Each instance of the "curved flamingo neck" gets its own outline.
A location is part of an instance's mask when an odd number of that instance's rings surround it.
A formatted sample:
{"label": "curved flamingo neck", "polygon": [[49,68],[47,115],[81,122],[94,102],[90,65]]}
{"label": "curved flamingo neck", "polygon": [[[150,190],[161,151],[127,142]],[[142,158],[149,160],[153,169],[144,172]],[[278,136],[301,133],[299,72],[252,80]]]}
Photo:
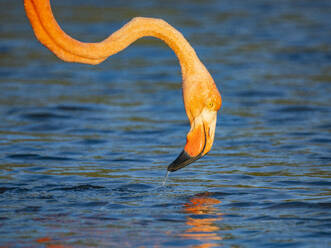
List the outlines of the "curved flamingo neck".
{"label": "curved flamingo neck", "polygon": [[127,47],[139,38],[146,36],[150,36],[158,38],[164,41],[175,53],[179,60],[181,66],[183,78],[194,72],[201,63],[194,50],[180,32],[164,21],[160,19],[137,17],[133,19],[121,28],[102,41],[95,43],[85,43],[74,39],[65,33],[60,27],[54,17],[52,12],[49,0],[24,0],[25,9],[28,17],[31,23],[36,36],[42,44],[43,44],[60,58],[69,62],[75,62],[91,64],[99,64],[110,56],[119,52]]}

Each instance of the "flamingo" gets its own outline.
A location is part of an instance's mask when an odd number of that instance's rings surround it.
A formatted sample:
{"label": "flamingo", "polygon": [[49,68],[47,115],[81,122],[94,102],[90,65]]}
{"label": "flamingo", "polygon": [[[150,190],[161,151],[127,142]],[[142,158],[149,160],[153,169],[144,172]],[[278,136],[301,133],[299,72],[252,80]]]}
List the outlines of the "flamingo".
{"label": "flamingo", "polygon": [[222,103],[221,96],[216,86],[212,77],[197,55],[195,51],[181,33],[165,21],[161,19],[154,18],[136,17],[130,21],[103,41],[94,43],[89,43],[81,42],[72,38],[61,29],[54,17],[51,8],[49,0],[24,0],[25,11],[34,31],[36,38],[59,58],[67,62],[72,62],[96,65],[105,60],[110,56],[123,50],[138,39],[147,36],[151,36],[162,40],[173,50],[177,57],[181,66],[183,98],[186,113],[190,122],[190,129],[186,138],[186,144],[183,150],[179,155],[167,168],[168,172],[172,172],[182,168],[202,157],[209,152],[213,144],[215,132],[217,113],[220,108]]}

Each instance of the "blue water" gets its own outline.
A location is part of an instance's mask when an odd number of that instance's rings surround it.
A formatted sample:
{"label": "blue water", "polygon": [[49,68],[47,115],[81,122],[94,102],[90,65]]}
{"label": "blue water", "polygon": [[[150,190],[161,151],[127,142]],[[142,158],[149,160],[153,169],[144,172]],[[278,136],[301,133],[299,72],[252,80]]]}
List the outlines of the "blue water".
{"label": "blue water", "polygon": [[146,38],[97,66],[64,63],[38,43],[25,16],[22,1],[0,1],[0,217],[0,247],[230,247],[331,247],[331,38],[331,2],[319,0],[275,1],[250,0],[166,1],[52,1],[56,18],[66,32],[83,41],[100,41],[135,16],[161,17],[182,31],[212,74],[222,94],[223,104],[218,120],[213,150],[204,158],[185,168],[169,175],[166,185],[162,187],[167,165],[182,151],[189,126],[181,98],[180,69],[174,53],[157,39]]}

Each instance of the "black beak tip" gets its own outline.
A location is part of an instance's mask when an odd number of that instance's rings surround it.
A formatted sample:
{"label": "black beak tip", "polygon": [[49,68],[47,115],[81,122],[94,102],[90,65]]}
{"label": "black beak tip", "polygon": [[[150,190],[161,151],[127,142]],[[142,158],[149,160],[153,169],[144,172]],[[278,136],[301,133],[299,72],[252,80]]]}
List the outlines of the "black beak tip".
{"label": "black beak tip", "polygon": [[190,164],[198,159],[199,159],[200,156],[192,157],[183,150],[175,160],[169,165],[167,169],[169,172],[173,172],[178,170]]}

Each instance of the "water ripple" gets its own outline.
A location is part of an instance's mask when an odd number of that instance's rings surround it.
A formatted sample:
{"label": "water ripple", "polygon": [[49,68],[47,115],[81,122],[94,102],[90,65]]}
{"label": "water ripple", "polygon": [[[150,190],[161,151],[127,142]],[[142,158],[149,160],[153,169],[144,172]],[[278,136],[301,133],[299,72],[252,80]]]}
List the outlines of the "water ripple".
{"label": "water ripple", "polygon": [[276,209],[285,209],[289,208],[296,209],[304,208],[311,209],[330,209],[331,205],[331,203],[323,203],[325,202],[320,203],[316,203],[298,202],[283,202],[285,203],[280,203],[274,204],[265,208]]}
{"label": "water ripple", "polygon": [[63,157],[47,156],[43,156],[36,154],[13,154],[6,156],[11,159],[22,160],[50,160],[61,161],[65,161],[74,160],[72,159],[67,157]]}

